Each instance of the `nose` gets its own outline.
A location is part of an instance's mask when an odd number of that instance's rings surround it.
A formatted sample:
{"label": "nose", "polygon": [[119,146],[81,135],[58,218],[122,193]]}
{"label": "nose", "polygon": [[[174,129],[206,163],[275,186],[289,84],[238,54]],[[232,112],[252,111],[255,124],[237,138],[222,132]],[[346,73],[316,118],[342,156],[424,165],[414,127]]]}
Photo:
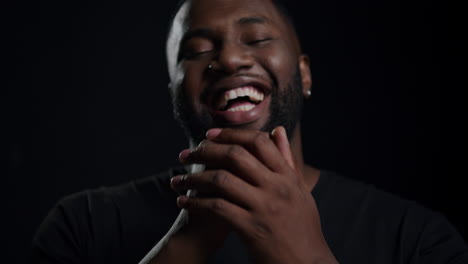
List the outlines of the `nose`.
{"label": "nose", "polygon": [[241,45],[237,44],[229,44],[225,43],[219,51],[219,53],[215,59],[214,57],[213,70],[222,72],[230,74],[235,73],[243,69],[248,69],[252,67],[255,62],[254,58],[247,48]]}

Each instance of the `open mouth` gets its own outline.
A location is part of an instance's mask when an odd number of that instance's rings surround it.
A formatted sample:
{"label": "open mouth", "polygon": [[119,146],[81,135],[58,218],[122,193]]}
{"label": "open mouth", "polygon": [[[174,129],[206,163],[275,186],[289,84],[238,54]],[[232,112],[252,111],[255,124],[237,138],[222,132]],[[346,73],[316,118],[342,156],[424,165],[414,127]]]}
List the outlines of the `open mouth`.
{"label": "open mouth", "polygon": [[209,110],[216,123],[223,126],[240,125],[248,124],[263,118],[268,109],[269,95],[271,91],[270,85],[266,82],[248,79],[249,78],[238,78],[234,79],[226,79],[219,83],[214,89],[218,91],[211,97]]}
{"label": "open mouth", "polygon": [[226,91],[218,97],[215,103],[218,111],[240,112],[244,112],[252,110],[255,106],[259,104],[264,100],[265,96],[263,92],[253,86],[245,86]]}
{"label": "open mouth", "polygon": [[213,86],[206,89],[205,99],[202,99],[205,103],[211,116],[216,124],[221,127],[237,126],[250,124],[252,125],[258,121],[265,120],[268,114],[272,86],[268,80],[262,77],[248,76],[237,76],[230,78],[225,78],[220,80],[213,84]]}

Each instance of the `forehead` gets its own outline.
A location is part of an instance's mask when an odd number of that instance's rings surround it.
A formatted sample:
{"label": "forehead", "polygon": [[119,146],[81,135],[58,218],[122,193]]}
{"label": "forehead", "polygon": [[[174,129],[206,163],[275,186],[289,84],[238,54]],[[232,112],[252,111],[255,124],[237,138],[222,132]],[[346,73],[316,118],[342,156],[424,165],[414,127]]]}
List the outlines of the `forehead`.
{"label": "forehead", "polygon": [[189,35],[197,30],[214,32],[223,34],[231,29],[242,28],[246,25],[254,24],[258,24],[259,18],[264,21],[262,23],[280,33],[295,51],[299,53],[300,49],[297,37],[293,28],[286,20],[271,0],[187,0],[180,8],[173,20],[166,44],[166,56],[168,64],[168,68],[171,79],[175,77],[178,53],[180,49],[180,44]]}
{"label": "forehead", "polygon": [[187,28],[191,28],[199,26],[212,25],[222,26],[226,24],[233,24],[243,17],[264,17],[268,22],[279,26],[283,24],[283,20],[279,14],[279,12],[270,0],[192,0],[186,16],[185,25]]}

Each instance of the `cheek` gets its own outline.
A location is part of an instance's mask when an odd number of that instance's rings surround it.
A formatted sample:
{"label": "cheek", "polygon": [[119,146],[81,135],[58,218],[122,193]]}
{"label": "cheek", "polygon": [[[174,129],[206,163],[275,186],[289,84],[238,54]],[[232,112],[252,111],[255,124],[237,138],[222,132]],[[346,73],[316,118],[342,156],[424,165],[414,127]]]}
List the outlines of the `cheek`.
{"label": "cheek", "polygon": [[180,78],[180,84],[181,89],[184,89],[184,94],[189,98],[185,98],[195,107],[195,111],[199,112],[201,106],[200,97],[202,90],[203,85],[202,81],[203,72],[199,69],[202,68],[197,66],[189,63],[186,63],[181,65],[182,78]]}
{"label": "cheek", "polygon": [[288,84],[295,71],[297,67],[297,61],[294,55],[285,47],[281,46],[275,49],[271,49],[262,56],[264,59],[263,64],[267,71],[269,71],[273,76],[281,87]]}

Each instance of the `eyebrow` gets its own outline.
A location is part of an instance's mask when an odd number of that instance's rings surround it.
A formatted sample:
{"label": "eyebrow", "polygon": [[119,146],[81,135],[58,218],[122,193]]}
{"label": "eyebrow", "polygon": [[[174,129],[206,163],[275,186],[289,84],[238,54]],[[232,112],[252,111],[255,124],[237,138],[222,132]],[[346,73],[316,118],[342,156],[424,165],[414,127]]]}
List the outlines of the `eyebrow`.
{"label": "eyebrow", "polygon": [[[208,28],[196,28],[198,29],[191,30],[187,32],[184,36],[181,41],[181,44],[183,44],[187,41],[193,38],[198,37],[213,39],[215,35],[214,31]],[[241,25],[264,24],[268,23],[269,22],[268,18],[267,18],[263,16],[253,16],[249,17],[245,17],[241,18],[237,21],[237,24]]]}
{"label": "eyebrow", "polygon": [[264,24],[269,22],[269,21],[266,17],[260,16],[254,16],[250,17],[246,17],[240,18],[237,22],[237,24],[242,25],[259,24]]}
{"label": "eyebrow", "polygon": [[197,29],[191,30],[186,33],[183,37],[181,41],[181,45],[182,44],[189,40],[189,39],[197,37],[212,38],[214,37],[214,33],[211,29],[205,28],[199,28]]}

